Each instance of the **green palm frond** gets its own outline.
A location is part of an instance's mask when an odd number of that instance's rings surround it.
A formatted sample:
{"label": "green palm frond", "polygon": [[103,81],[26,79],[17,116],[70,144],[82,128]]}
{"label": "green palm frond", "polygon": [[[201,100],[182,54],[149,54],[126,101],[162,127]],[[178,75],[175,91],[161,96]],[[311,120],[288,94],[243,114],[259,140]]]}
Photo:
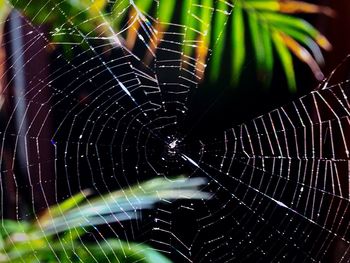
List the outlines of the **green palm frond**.
{"label": "green palm frond", "polygon": [[123,189],[103,196],[91,199],[85,199],[86,193],[84,192],[78,194],[67,200],[59,206],[49,210],[45,216],[39,219],[38,223],[42,229],[39,231],[46,235],[65,231],[79,227],[83,227],[91,225],[95,226],[113,222],[119,222],[138,218],[138,211],[146,209],[151,209],[159,200],[194,199],[210,199],[210,194],[198,191],[198,187],[205,184],[205,180],[201,178],[186,179],[182,178],[178,178],[171,180],[161,178],[157,178],[139,185],[127,189]]}
{"label": "green palm frond", "polygon": [[[305,20],[293,15],[298,13],[319,14],[334,16],[333,10],[327,7],[313,4],[302,1],[258,0],[186,0],[179,2],[172,0],[163,1],[145,0],[121,0],[112,2],[105,0],[85,0],[81,1],[69,0],[57,2],[53,1],[30,2],[19,0],[10,0],[11,4],[16,8],[20,9],[36,23],[47,23],[53,26],[53,41],[57,43],[83,43],[82,35],[71,31],[73,26],[90,37],[103,37],[113,44],[118,44],[118,38],[124,38],[128,48],[132,49],[137,40],[141,21],[153,24],[156,34],[149,41],[150,52],[155,52],[156,48],[163,36],[162,34],[171,22],[177,23],[180,19],[181,24],[185,25],[183,52],[185,56],[191,56],[197,59],[197,73],[201,76],[205,69],[204,64],[209,53],[213,50],[210,62],[210,76],[212,80],[217,80],[222,70],[221,65],[226,50],[232,50],[231,74],[233,83],[238,84],[247,59],[247,46],[251,46],[255,59],[258,78],[268,85],[271,80],[276,58],[280,61],[284,70],[288,85],[292,91],[296,88],[295,74],[293,64],[293,56],[308,65],[318,80],[324,78],[320,66],[323,62],[322,49],[327,50],[331,49],[331,45],[319,31]],[[145,60],[148,64],[153,57],[146,54]],[[180,16],[176,15],[177,10],[182,10]],[[231,13],[231,6],[235,7]]]}
{"label": "green palm frond", "polygon": [[[232,78],[236,84],[239,79],[246,60],[245,51],[245,47],[250,44],[246,40],[250,39],[255,59],[258,78],[263,82],[268,85],[271,80],[274,68],[275,60],[279,60],[285,73],[288,86],[293,92],[296,88],[296,81],[293,62],[293,56],[305,63],[309,66],[317,80],[322,80],[323,76],[320,66],[324,63],[321,48],[327,51],[331,49],[331,45],[323,35],[313,26],[305,20],[291,15],[297,13],[314,13],[323,14],[334,17],[334,13],[330,8],[307,3],[300,1],[289,1],[247,0],[237,0],[235,6],[232,17],[232,33],[233,67]],[[246,38],[247,34],[249,34],[250,38]]]}
{"label": "green palm frond", "polygon": [[111,239],[103,239],[96,243],[83,242],[83,237],[98,226],[130,220],[138,218],[138,214],[141,210],[153,208],[155,204],[163,200],[170,201],[182,199],[210,199],[212,195],[199,189],[206,184],[206,180],[202,178],[196,178],[186,179],[182,177],[172,179],[158,178],[126,188],[100,196],[90,197],[91,192],[87,191],[81,192],[59,204],[50,208],[32,223],[23,221],[2,220],[0,230],[0,262],[46,262],[57,262],[57,260],[65,262],[108,262],[108,258],[115,262],[139,262],[148,263],[152,262],[167,263],[171,262],[164,256],[145,244],[126,242],[117,238]]}

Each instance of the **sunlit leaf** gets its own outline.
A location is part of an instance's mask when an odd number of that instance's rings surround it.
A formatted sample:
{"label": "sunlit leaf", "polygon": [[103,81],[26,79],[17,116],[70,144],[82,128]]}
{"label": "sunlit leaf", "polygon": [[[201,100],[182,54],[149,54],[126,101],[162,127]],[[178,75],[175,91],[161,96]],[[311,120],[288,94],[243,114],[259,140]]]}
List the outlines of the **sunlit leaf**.
{"label": "sunlit leaf", "polygon": [[271,36],[271,32],[269,27],[267,23],[262,23],[261,26],[261,31],[260,31],[262,39],[262,44],[264,48],[264,52],[265,56],[263,63],[264,67],[264,72],[263,81],[266,86],[269,86],[272,78],[274,63],[274,56],[272,42]]}
{"label": "sunlit leaf", "polygon": [[191,56],[191,55],[193,51],[196,46],[196,39],[198,28],[198,20],[195,18],[199,15],[198,13],[199,9],[195,5],[199,3],[199,0],[185,0],[183,4],[183,14],[187,14],[182,17],[184,25],[186,25],[184,34],[184,45],[183,52],[185,56]]}
{"label": "sunlit leaf", "polygon": [[210,43],[211,29],[211,20],[213,12],[212,0],[202,0],[201,12],[200,17],[200,32],[201,32],[198,39],[197,50],[196,72],[199,79],[202,79],[205,71],[207,56]]}
{"label": "sunlit leaf", "polygon": [[[139,185],[107,194],[97,198],[93,198],[84,203],[80,202],[79,207],[75,207],[73,204],[75,200],[72,200],[64,205],[67,208],[64,213],[59,214],[55,217],[46,217],[44,222],[41,219],[41,229],[37,235],[58,233],[81,227],[88,227],[94,225],[100,225],[134,219],[138,218],[138,211],[146,209],[150,209],[160,200],[165,199],[169,200],[180,199],[207,199],[212,198],[210,194],[197,190],[200,186],[204,185],[206,181],[201,178],[195,178],[186,180],[182,178],[176,178],[172,180],[162,178],[158,178]],[[68,209],[69,206],[73,209]]]}
{"label": "sunlit leaf", "polygon": [[320,48],[317,44],[312,38],[305,34],[304,34],[301,32],[292,28],[285,28],[283,31],[284,34],[291,36],[291,37],[307,47],[311,50],[313,56],[317,62],[318,64],[323,65],[324,63],[324,58],[322,52]]}
{"label": "sunlit leaf", "polygon": [[245,59],[245,32],[243,12],[241,6],[237,3],[233,9],[232,22],[232,52],[233,56],[232,61],[233,70],[232,79],[235,86],[239,81]]}
{"label": "sunlit leaf", "polygon": [[170,23],[172,18],[174,14],[174,8],[177,1],[175,0],[168,0],[166,1],[159,1],[159,6],[158,17],[159,21],[163,24],[167,24]]}
{"label": "sunlit leaf", "polygon": [[327,50],[331,49],[331,45],[325,37],[314,27],[309,23],[304,20],[299,19],[291,16],[274,13],[265,13],[264,16],[271,23],[276,27],[280,29],[283,32],[284,29],[289,27],[298,30],[307,34],[316,41],[318,45],[319,45],[326,50]]}
{"label": "sunlit leaf", "polygon": [[[238,83],[243,69],[246,56],[246,50],[247,40],[251,40],[258,68],[258,78],[267,84],[270,83],[274,61],[271,42],[271,31],[275,30],[292,38],[302,47],[306,47],[311,51],[311,55],[318,64],[322,64],[323,58],[320,48],[329,51],[332,47],[328,40],[313,26],[302,18],[291,16],[296,13],[319,14],[324,14],[331,17],[335,16],[334,11],[328,7],[303,1],[253,0],[221,1],[205,0],[186,0],[182,1],[170,0],[159,1],[149,0],[122,0],[112,3],[106,0],[91,1],[87,0],[78,1],[74,0],[68,0],[57,3],[50,1],[40,8],[32,2],[21,0],[10,0],[11,4],[19,9],[35,23],[44,23],[48,24],[59,31],[51,34],[54,42],[61,43],[78,43],[84,46],[84,38],[79,34],[69,34],[64,29],[73,29],[84,34],[89,37],[102,37],[114,45],[118,46],[124,43],[127,48],[132,50],[137,40],[145,41],[141,36],[146,28],[149,36],[147,45],[148,49],[144,55],[144,63],[148,64],[153,60],[155,53],[163,38],[166,30],[170,23],[178,24],[178,19],[183,26],[184,37],[182,41],[184,65],[189,63],[196,66],[198,77],[202,78],[206,65],[209,50],[213,50],[211,62],[211,79],[216,80],[222,70],[222,59],[227,36],[231,34],[231,47],[228,52],[232,53],[232,77],[234,84]],[[245,33],[248,25],[251,37],[246,39]],[[225,27],[226,19],[232,19],[232,25]],[[227,12],[231,4],[235,6],[231,15]],[[71,52],[70,48],[63,47],[67,54]],[[58,8],[65,13],[51,11]],[[213,23],[211,22],[213,9],[215,15]],[[307,59],[309,66],[314,63]]]}
{"label": "sunlit leaf", "polygon": [[288,48],[285,44],[283,39],[279,32],[275,31],[274,31],[272,35],[273,39],[274,46],[275,46],[277,53],[280,59],[281,63],[282,66],[286,76],[289,89],[293,92],[295,92],[296,88],[296,84],[295,75],[292,56],[288,49]]}
{"label": "sunlit leaf", "polygon": [[62,238],[63,242],[73,242],[78,239],[86,233],[85,229],[81,228],[75,228],[75,229],[67,231],[63,234]]}
{"label": "sunlit leaf", "polygon": [[[152,4],[155,2],[152,0],[135,0],[134,3],[136,7],[137,5],[137,7],[142,13],[147,14],[152,6]],[[127,0],[129,1],[131,0]]]}
{"label": "sunlit leaf", "polygon": [[107,259],[115,261],[117,255],[119,262],[125,262],[156,263],[171,263],[171,261],[160,253],[148,246],[144,244],[137,244],[129,242],[123,242],[119,240],[108,240],[96,245],[85,247],[90,250],[88,251],[97,257],[97,258],[104,259],[108,262]]}
{"label": "sunlit leaf", "polygon": [[4,23],[5,19],[7,16],[10,10],[10,7],[7,1],[5,0],[0,0],[0,29],[0,33],[2,33],[2,26],[1,24]]}
{"label": "sunlit leaf", "polygon": [[308,13],[317,14],[322,13],[328,16],[335,16],[335,11],[330,8],[326,6],[323,6],[309,3],[300,1],[247,1],[251,7],[261,10],[277,12],[288,13]]}
{"label": "sunlit leaf", "polygon": [[254,10],[249,12],[248,21],[252,43],[252,44],[254,51],[258,72],[258,73],[262,73],[264,69],[266,55],[265,54],[265,48],[263,44],[262,36],[260,27],[257,15]]}
{"label": "sunlit leaf", "polygon": [[117,1],[113,4],[111,14],[112,14],[111,21],[112,24],[114,28],[116,28],[117,31],[120,31],[124,25],[123,24],[124,19],[127,17],[131,5],[129,0],[119,0],[121,1]]}
{"label": "sunlit leaf", "polygon": [[89,10],[89,12],[92,14],[90,15],[95,15],[97,16],[101,14],[104,10],[106,6],[108,1],[106,0],[96,0],[92,1],[88,1],[91,3],[87,3],[90,5]]}
{"label": "sunlit leaf", "polygon": [[29,228],[30,227],[28,222],[24,221],[19,221],[9,220],[3,219],[0,225],[0,238],[3,239],[7,237],[7,236],[17,232],[18,233],[22,233],[28,230]]}
{"label": "sunlit leaf", "polygon": [[78,205],[85,200],[90,193],[90,192],[86,190],[78,193],[59,204],[51,207],[50,210],[48,210],[43,214],[40,216],[39,220],[41,224],[45,224],[45,221],[51,219],[49,218],[60,216],[67,211],[70,210]]}
{"label": "sunlit leaf", "polygon": [[93,198],[87,198],[88,192],[79,193],[62,203],[49,208],[50,212],[46,212],[39,220],[40,224],[35,220],[31,223],[23,221],[2,220],[0,231],[0,262],[12,263],[17,262],[71,262],[74,257],[78,256],[82,262],[102,262],[110,260],[123,262],[170,263],[171,261],[161,254],[147,245],[123,241],[117,238],[113,239],[103,239],[96,243],[86,242],[83,237],[90,229],[103,224],[108,224],[137,218],[138,211],[142,209],[152,209],[156,203],[165,200],[169,201],[183,199],[211,199],[211,194],[201,191],[200,187],[205,186],[208,180],[202,178],[193,178],[187,179],[181,176],[173,178],[157,178]]}
{"label": "sunlit leaf", "polygon": [[298,58],[309,66],[313,73],[316,79],[320,81],[323,80],[324,76],[320,68],[315,60],[312,56],[305,48],[300,45],[292,38],[284,34],[281,34],[282,37],[284,41],[287,46],[293,53]]}
{"label": "sunlit leaf", "polygon": [[214,45],[215,52],[213,52],[211,59],[211,77],[210,75],[211,80],[216,80],[219,78],[221,70],[221,61],[223,57],[226,39],[227,32],[225,29],[225,24],[227,23],[228,17],[227,19],[228,6],[225,2],[219,1],[217,6],[217,10],[218,10],[215,14],[213,26],[212,31],[212,37]]}

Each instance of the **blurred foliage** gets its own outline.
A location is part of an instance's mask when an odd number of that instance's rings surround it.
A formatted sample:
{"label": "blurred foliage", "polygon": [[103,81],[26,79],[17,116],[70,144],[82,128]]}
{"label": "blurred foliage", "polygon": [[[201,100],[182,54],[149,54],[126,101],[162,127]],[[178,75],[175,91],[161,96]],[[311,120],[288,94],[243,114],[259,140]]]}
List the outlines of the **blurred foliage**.
{"label": "blurred foliage", "polygon": [[[227,51],[232,53],[231,74],[233,83],[238,84],[247,59],[247,45],[252,46],[256,63],[257,77],[267,85],[271,82],[275,59],[279,59],[286,75],[288,86],[293,91],[296,87],[295,73],[293,66],[293,55],[310,67],[316,79],[321,80],[323,76],[320,66],[323,62],[321,48],[327,50],[331,49],[331,45],[323,35],[313,26],[303,19],[292,16],[297,13],[316,14],[324,14],[328,16],[334,16],[334,12],[330,8],[301,1],[285,0],[186,0],[182,1],[170,0],[155,1],[151,0],[118,0],[114,1],[102,0],[27,1],[19,0],[10,0],[11,5],[25,13],[35,23],[43,23],[50,24],[53,30],[52,34],[53,42],[62,43],[84,43],[84,39],[92,37],[104,38],[117,45],[123,40],[129,49],[133,48],[138,36],[137,32],[147,25],[153,24],[155,36],[149,39],[150,52],[155,50],[170,22],[177,23],[179,19],[182,24],[187,26],[184,35],[185,46],[183,51],[185,56],[195,56],[197,60],[197,73],[204,72],[204,63],[210,50],[214,50],[210,65],[210,78],[214,81],[218,79],[222,70],[222,61]],[[176,18],[175,12],[181,7],[181,18]],[[149,63],[149,54],[145,56],[146,63]]]}
{"label": "blurred foliage", "polygon": [[88,190],[81,192],[59,204],[48,209],[32,222],[7,220],[2,220],[0,230],[0,262],[111,262],[170,263],[170,260],[146,244],[126,242],[116,238],[105,238],[101,233],[100,238],[94,243],[83,238],[90,233],[97,230],[97,226],[121,222],[126,220],[137,219],[139,211],[152,208],[156,203],[162,200],[193,199],[207,199],[211,197],[208,193],[202,192],[197,189],[207,182],[202,178],[186,179],[180,177],[173,179],[154,179],[140,184],[103,195],[94,197],[87,197],[91,194]]}
{"label": "blurred foliage", "polygon": [[[10,9],[6,2],[6,0],[0,0],[0,22],[2,26],[3,21],[5,21],[6,17],[8,14]],[[0,31],[2,34],[2,28],[1,26]]]}
{"label": "blurred foliage", "polygon": [[238,77],[233,80],[237,82],[245,62],[244,46],[247,41],[247,35],[244,31],[246,27],[248,28],[256,61],[258,78],[267,84],[270,84],[274,66],[274,56],[279,59],[286,75],[289,88],[293,90],[296,88],[296,83],[292,55],[308,65],[312,71],[317,80],[322,80],[324,77],[319,66],[325,62],[320,48],[327,50],[331,50],[331,45],[321,33],[305,20],[291,15],[297,13],[322,13],[329,16],[334,16],[334,12],[330,8],[311,4],[300,1],[276,1],[254,0],[248,0],[244,1],[237,1],[234,11],[232,22],[233,61],[234,71]]}

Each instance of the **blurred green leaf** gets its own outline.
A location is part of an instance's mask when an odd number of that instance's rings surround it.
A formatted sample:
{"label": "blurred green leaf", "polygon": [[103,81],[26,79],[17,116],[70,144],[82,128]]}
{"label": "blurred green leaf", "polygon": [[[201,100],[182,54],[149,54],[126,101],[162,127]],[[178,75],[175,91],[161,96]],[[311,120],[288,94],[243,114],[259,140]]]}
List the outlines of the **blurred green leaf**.
{"label": "blurred green leaf", "polygon": [[10,10],[11,9],[6,0],[0,0],[0,26],[1,30],[0,28],[0,33],[2,33],[2,29],[3,25],[2,25],[4,22]]}
{"label": "blurred green leaf", "polygon": [[266,57],[265,52],[265,48],[263,44],[262,35],[260,30],[261,30],[258,19],[257,15],[254,10],[253,10],[249,12],[248,21],[252,42],[253,47],[257,61],[257,65],[258,73],[261,74],[264,70],[265,61]]}
{"label": "blurred green leaf", "polygon": [[211,23],[213,12],[212,0],[202,0],[201,4],[200,21],[200,28],[197,46],[196,67],[197,76],[198,80],[203,78],[206,66],[207,54],[208,56],[208,50],[210,45],[211,27]]}
{"label": "blurred green leaf", "polygon": [[[313,59],[301,59],[317,72],[313,60],[322,65],[323,57],[319,47],[329,51],[332,47],[324,36],[313,26],[303,19],[291,15],[298,13],[323,14],[333,17],[335,13],[331,8],[302,1],[252,0],[185,0],[180,3],[175,0],[137,0],[133,1],[127,0],[116,1],[112,3],[106,0],[98,0],[94,1],[86,0],[79,1],[71,0],[56,2],[48,1],[41,4],[19,0],[10,0],[11,4],[31,18],[34,23],[47,23],[53,27],[53,40],[57,43],[74,43],[81,44],[86,40],[81,34],[91,37],[103,37],[113,44],[120,44],[124,37],[127,48],[132,49],[138,38],[138,32],[141,28],[141,23],[154,27],[154,35],[150,35],[147,40],[150,48],[144,59],[145,64],[149,64],[170,22],[178,24],[178,18],[184,26],[183,51],[185,63],[195,64],[199,78],[203,74],[208,51],[212,49],[211,70],[211,78],[216,81],[222,69],[221,61],[227,42],[227,38],[231,34],[232,72],[233,83],[238,84],[246,59],[246,41],[251,39],[256,61],[257,74],[260,80],[267,84],[271,83],[271,77],[274,70],[274,56],[282,62],[281,55],[275,56],[272,48],[273,34],[277,31],[292,38],[300,45],[299,51],[306,47],[310,49]],[[296,58],[302,58],[296,51],[296,45],[287,45],[288,52],[296,54]],[[231,13],[232,26],[224,26]],[[177,9],[181,9],[179,17],[175,16]],[[247,28],[251,37],[246,38]],[[64,47],[69,54],[70,47]],[[230,9],[234,4],[233,13]],[[296,82],[290,80],[289,84]],[[284,65],[284,69],[290,66]]]}
{"label": "blurred green leaf", "polygon": [[[50,217],[46,216],[39,219],[41,228],[38,234],[42,233],[51,234],[58,233],[81,227],[88,227],[92,225],[99,225],[138,218],[138,211],[145,209],[151,209],[160,200],[164,199],[168,200],[185,199],[206,199],[211,198],[209,194],[198,191],[198,187],[204,185],[205,181],[201,178],[186,179],[180,178],[176,178],[172,180],[160,178],[158,178],[127,189],[123,189],[100,197],[96,197],[88,200],[88,202],[81,203],[77,207],[72,205],[69,209],[65,209],[64,213],[60,214],[57,213],[55,217]],[[76,203],[77,195],[65,201],[65,206]],[[79,199],[82,196],[78,195]]]}
{"label": "blurred green leaf", "polygon": [[290,13],[308,13],[315,14],[322,13],[328,16],[335,16],[335,15],[334,11],[330,8],[326,6],[323,6],[300,1],[294,1],[290,0],[286,1],[281,1],[271,0],[261,1],[251,0],[253,1],[248,1],[250,6],[256,9],[273,12]]}
{"label": "blurred green leaf", "polygon": [[266,86],[269,86],[272,79],[273,70],[274,66],[274,57],[273,48],[270,30],[268,24],[262,22],[261,27],[262,44],[264,48],[264,52],[265,56],[263,63],[264,67],[264,75],[262,80],[265,85],[266,83]]}
{"label": "blurred green leaf", "polygon": [[0,225],[0,235],[1,239],[3,239],[9,236],[14,233],[21,233],[25,232],[29,229],[30,225],[25,221],[18,221],[2,219]]}
{"label": "blurred green leaf", "polygon": [[84,201],[89,194],[89,191],[82,191],[70,198],[57,205],[50,207],[50,209],[45,212],[40,218],[41,221],[45,221],[47,217],[56,217],[61,215],[67,211],[73,208],[78,206],[80,203]]}
{"label": "blurred green leaf", "polygon": [[243,12],[242,7],[237,3],[233,9],[232,24],[232,49],[233,59],[232,57],[233,65],[233,69],[232,80],[235,86],[239,82],[245,60],[246,53],[245,40],[245,32]]}
{"label": "blurred green leaf", "polygon": [[309,23],[304,20],[294,17],[288,15],[273,13],[265,13],[264,18],[268,20],[270,24],[271,23],[277,28],[281,30],[283,32],[285,28],[292,28],[310,36],[313,39],[323,48],[327,50],[328,50],[332,47],[331,46],[327,39],[314,27]]}
{"label": "blurred green leaf", "polygon": [[174,9],[176,2],[176,0],[168,0],[166,1],[159,1],[159,6],[158,17],[159,21],[163,24],[167,24],[170,23],[172,18],[174,14]]}
{"label": "blurred green leaf", "polygon": [[285,34],[291,36],[291,37],[310,49],[313,55],[313,56],[318,63],[318,64],[323,65],[324,63],[324,58],[322,52],[320,48],[317,44],[312,38],[307,35],[306,35],[299,31],[292,28],[285,28],[283,31]]}
{"label": "blurred green leaf", "polygon": [[196,38],[198,30],[198,20],[195,18],[199,15],[198,11],[199,11],[196,5],[199,4],[199,0],[185,0],[183,4],[183,11],[182,21],[185,26],[186,24],[184,35],[184,45],[183,52],[185,56],[191,56],[195,47],[196,47]]}
{"label": "blurred green leaf", "polygon": [[296,41],[288,35],[282,34],[282,37],[285,43],[291,52],[300,60],[309,66],[313,73],[315,77],[318,81],[322,81],[324,78],[324,76],[320,68],[317,63],[317,62],[312,56],[308,50],[307,50]]}
{"label": "blurred green leaf", "polygon": [[278,55],[281,61],[282,66],[286,76],[288,85],[291,91],[295,92],[296,88],[296,84],[295,75],[292,56],[284,42],[283,39],[279,33],[280,32],[274,31],[272,37],[275,47]]}
{"label": "blurred green leaf", "polygon": [[211,64],[211,74],[210,78],[215,81],[217,81],[220,75],[221,69],[221,60],[223,59],[224,49],[225,49],[226,35],[225,24],[227,23],[228,19],[227,15],[229,10],[227,4],[221,1],[219,1],[217,6],[218,12],[215,13],[215,16],[212,31],[213,31],[212,35],[213,43],[214,43],[213,48],[216,51],[212,53]]}
{"label": "blurred green leaf", "polygon": [[200,191],[200,187],[206,185],[206,180],[202,178],[195,178],[187,179],[183,177],[177,177],[172,179],[158,178],[100,196],[88,198],[88,192],[78,193],[65,201],[48,209],[38,220],[31,223],[7,220],[3,220],[0,230],[0,262],[12,263],[17,262],[68,262],[119,262],[168,263],[172,262],[160,253],[145,244],[126,242],[119,239],[104,239],[93,242],[84,242],[83,238],[90,228],[95,228],[99,225],[113,223],[137,218],[137,210],[152,209],[156,203],[164,200],[193,199],[211,199],[211,194]]}

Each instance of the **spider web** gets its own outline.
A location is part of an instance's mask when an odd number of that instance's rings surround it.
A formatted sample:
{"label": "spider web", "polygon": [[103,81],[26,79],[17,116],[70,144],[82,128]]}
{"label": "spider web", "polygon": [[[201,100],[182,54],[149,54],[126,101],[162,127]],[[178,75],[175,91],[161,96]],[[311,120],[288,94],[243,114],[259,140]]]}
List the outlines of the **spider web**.
{"label": "spider web", "polygon": [[[336,262],[347,262],[349,251],[349,202],[350,196],[348,135],[350,126],[349,82],[317,90],[287,105],[224,132],[216,138],[193,141],[186,141],[186,120],[191,109],[191,97],[196,91],[206,66],[203,54],[185,50],[201,46],[210,27],[196,15],[203,10],[210,10],[211,21],[218,14],[225,14],[228,20],[234,7],[231,2],[218,0],[211,7],[192,1],[187,17],[197,19],[197,26],[190,29],[179,22],[163,23],[159,18],[159,11],[164,1],[153,1],[154,16],[138,9],[133,1],[111,2],[120,18],[132,9],[134,15],[126,18],[120,31],[116,32],[104,23],[105,15],[96,14],[96,28],[102,34],[97,36],[90,32],[83,32],[63,7],[65,2],[53,3],[52,13],[66,18],[66,23],[47,34],[16,11],[12,12],[7,22],[4,46],[9,52],[6,61],[7,84],[1,91],[9,106],[1,126],[1,192],[2,218],[10,210],[15,210],[16,219],[38,218],[40,211],[73,195],[79,190],[92,189],[97,196],[159,176],[167,178],[183,173],[191,177],[204,176],[210,180],[206,189],[215,195],[214,200],[170,202],[160,198],[160,205],[137,220],[117,225],[109,222],[92,234],[96,243],[99,237],[108,235],[131,241],[145,241],[177,262],[318,262],[327,259],[336,250]],[[135,48],[131,50],[123,41],[126,33],[135,30]],[[75,40],[70,42],[57,42],[53,51],[49,39],[59,35]],[[48,49],[51,57],[48,61],[43,55]],[[68,50],[72,57],[63,56],[63,49]],[[35,74],[26,74],[35,67]],[[14,207],[5,207],[11,200]]]}

